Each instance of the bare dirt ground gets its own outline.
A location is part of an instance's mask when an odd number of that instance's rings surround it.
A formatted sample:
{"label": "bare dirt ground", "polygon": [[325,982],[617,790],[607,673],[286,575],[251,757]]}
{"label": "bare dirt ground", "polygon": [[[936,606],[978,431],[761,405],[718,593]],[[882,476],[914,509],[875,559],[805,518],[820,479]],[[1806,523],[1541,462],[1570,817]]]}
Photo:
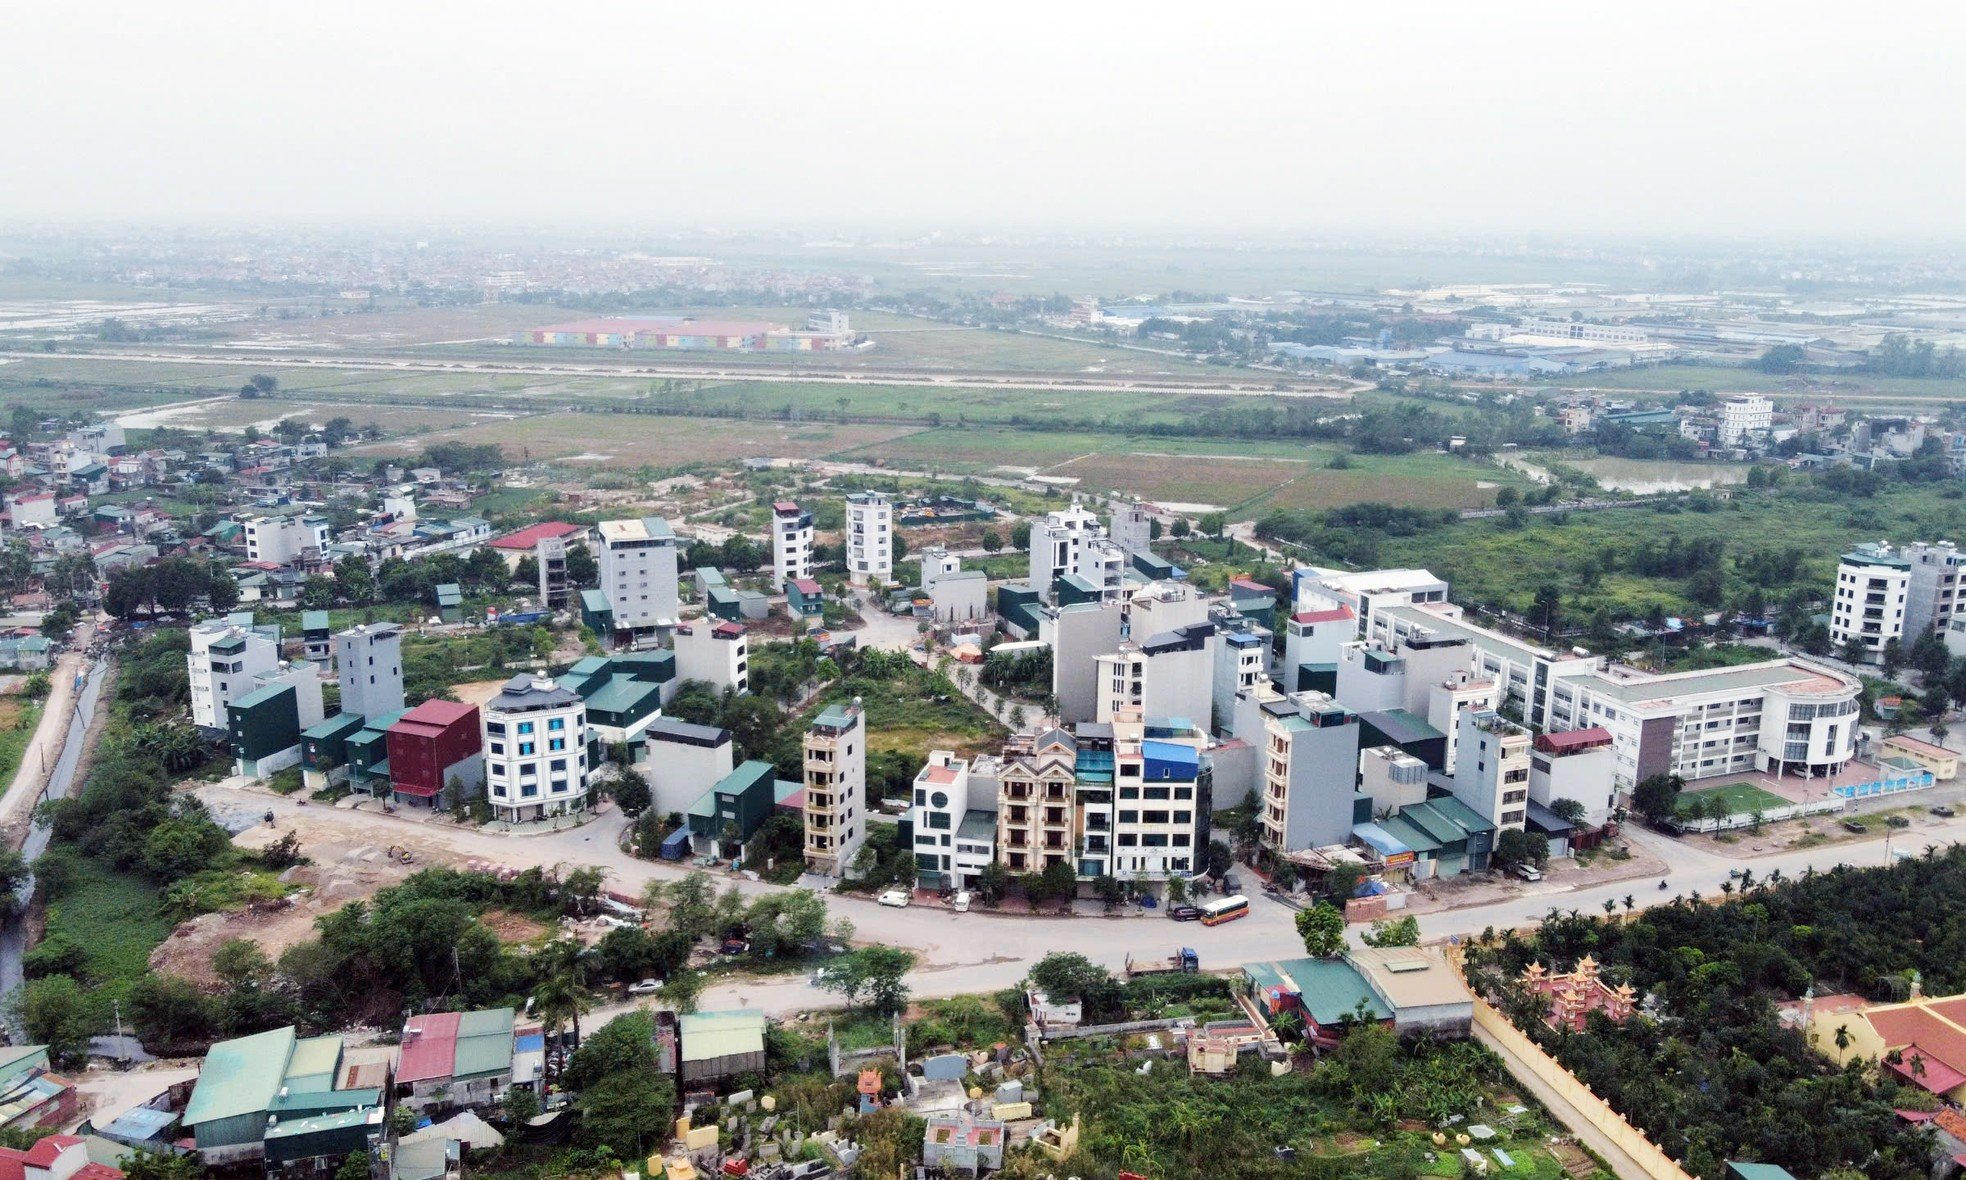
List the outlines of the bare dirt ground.
{"label": "bare dirt ground", "polygon": [[234,838],[237,846],[257,851],[294,829],[310,863],[289,870],[283,877],[299,891],[280,903],[243,911],[205,914],[181,924],[150,956],[152,970],[182,976],[208,988],[220,983],[211,966],[212,954],[225,942],[239,937],[254,941],[271,958],[314,935],[316,919],[404,879],[418,867],[450,860],[439,842],[417,840],[414,833],[391,833],[390,838],[409,843],[417,862],[407,866],[388,857],[386,844],[350,843],[340,830],[300,819],[282,827],[253,826]]}

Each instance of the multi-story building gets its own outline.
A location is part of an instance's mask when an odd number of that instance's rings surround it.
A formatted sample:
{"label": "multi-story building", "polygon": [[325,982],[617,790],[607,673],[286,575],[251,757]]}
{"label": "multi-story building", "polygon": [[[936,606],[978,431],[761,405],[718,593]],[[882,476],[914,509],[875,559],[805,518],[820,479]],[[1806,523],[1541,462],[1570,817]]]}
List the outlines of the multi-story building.
{"label": "multi-story building", "polygon": [[1557,679],[1550,694],[1548,733],[1603,726],[1613,735],[1613,778],[1620,791],[1660,773],[1676,774],[1687,780],[1751,771],[1819,777],[1836,773],[1855,756],[1862,688],[1856,677],[1793,658],[1727,668],[1659,675],[1616,666]]}
{"label": "multi-story building", "polygon": [[237,518],[243,529],[247,560],[282,565],[296,565],[310,560],[318,561],[331,542],[330,523],[326,517],[311,515],[266,515],[254,513]]}
{"label": "multi-story building", "polygon": [[374,623],[357,626],[335,634],[333,639],[340,692],[340,712],[378,718],[405,708],[404,678],[401,649],[402,627],[393,623]]}
{"label": "multi-story building", "polygon": [[[1038,872],[1055,863],[1073,864],[1077,850],[1075,839],[1081,828],[1076,816],[1077,743],[1068,732],[1054,729],[1034,735],[1016,735],[1007,746],[998,772],[999,793],[997,843],[999,860],[1013,873]],[[1110,850],[1110,822],[1103,831],[1086,831],[1100,847]]]}
{"label": "multi-story building", "polygon": [[1310,692],[1264,704],[1261,810],[1261,844],[1281,854],[1348,842],[1355,821],[1361,727],[1358,718],[1326,694]]}
{"label": "multi-story building", "polygon": [[190,648],[187,657],[191,719],[201,729],[223,733],[229,728],[228,705],[256,690],[255,677],[279,670],[279,645],[278,628],[254,628],[249,615],[207,620],[189,629]]}
{"label": "multi-story building", "polygon": [[1097,657],[1097,695],[1095,720],[1108,723],[1125,711],[1136,711],[1144,717],[1184,720],[1205,727],[1210,726],[1214,696],[1213,650],[1216,626],[1209,622],[1198,622],[1148,636],[1142,641],[1122,640],[1117,651]]}
{"label": "multi-story building", "polygon": [[1097,715],[1101,678],[1097,657],[1115,651],[1122,638],[1126,612],[1124,604],[1115,601],[1079,603],[1055,608],[1042,608],[1039,615],[1038,637],[1053,653],[1052,693],[1060,720],[1067,724],[1091,720]]}
{"label": "multi-story building", "polygon": [[856,586],[883,585],[893,580],[893,506],[889,495],[879,492],[859,492],[847,496],[845,542],[847,567],[850,583]]}
{"label": "multi-story building", "polygon": [[1109,536],[1128,556],[1151,553],[1152,530],[1154,518],[1144,505],[1136,501],[1114,501],[1111,506]]}
{"label": "multi-story building", "polygon": [[[1099,746],[1099,736],[1082,731],[1078,742],[1080,847],[1077,876],[1090,878],[1106,873],[1132,880],[1160,880],[1193,872],[1208,841],[1212,804],[1209,778],[1200,761],[1207,734],[1195,725],[1144,719],[1136,710],[1116,716],[1110,726],[1111,788],[1084,773],[1083,762]],[[1099,804],[1110,789],[1113,839],[1110,862],[1102,865],[1090,838],[1095,835]]]}
{"label": "multi-story building", "polygon": [[1921,638],[1930,631],[1944,634],[1961,601],[1961,571],[1966,568],[1966,556],[1953,541],[1935,543],[1916,542],[1903,549],[1903,555],[1910,566],[1903,641],[1908,644]]}
{"label": "multi-story building", "polygon": [[1547,809],[1555,800],[1570,799],[1586,808],[1585,823],[1600,827],[1611,818],[1618,804],[1613,765],[1615,757],[1612,734],[1599,725],[1584,729],[1536,735],[1530,758],[1529,797],[1532,802]]}
{"label": "multi-story building", "polygon": [[705,618],[678,626],[673,633],[677,677],[681,680],[703,681],[720,691],[748,692],[748,632],[742,624]]}
{"label": "multi-story building", "polygon": [[400,715],[385,731],[385,745],[389,787],[397,804],[442,809],[481,795],[484,783],[484,743],[477,706],[431,698]]}
{"label": "multi-story building", "polygon": [[1360,633],[1364,634],[1374,609],[1385,607],[1447,602],[1449,584],[1423,569],[1389,569],[1348,572],[1305,566],[1292,572],[1293,611],[1319,611],[1338,606],[1350,607],[1357,619]]}
{"label": "multi-story building", "polygon": [[537,568],[539,596],[544,609],[557,611],[567,608],[572,603],[574,586],[566,571],[567,549],[581,540],[585,530],[573,524],[548,521],[492,539],[488,545],[506,559],[508,568],[516,569],[520,561],[527,557],[533,558]]}
{"label": "multi-story building", "polygon": [[1723,447],[1738,447],[1764,439],[1772,427],[1774,406],[1771,400],[1757,392],[1728,397],[1720,404],[1716,432],[1716,441]]}
{"label": "multi-story building", "polygon": [[916,777],[910,812],[919,883],[926,887],[968,888],[995,857],[997,796],[995,782],[973,779],[969,762],[948,751],[935,750]]}
{"label": "multi-story building", "polygon": [[925,546],[919,557],[919,586],[924,593],[932,594],[936,583],[941,577],[961,571],[961,558],[952,553],[944,546]]}
{"label": "multi-story building", "polygon": [[1230,725],[1237,694],[1269,680],[1269,660],[1273,638],[1271,630],[1239,614],[1217,611],[1212,613],[1216,628],[1213,657],[1213,729]]}
{"label": "multi-story building", "polygon": [[1493,711],[1466,710],[1459,714],[1458,762],[1453,778],[1453,796],[1501,831],[1525,827],[1530,774],[1532,734]]}
{"label": "multi-story building", "polygon": [[813,570],[814,523],[810,513],[791,500],[773,503],[771,531],[774,579],[781,588],[793,580],[811,580]]}
{"label": "multi-story building", "polygon": [[1392,815],[1404,808],[1423,803],[1427,800],[1429,768],[1425,762],[1393,746],[1376,746],[1361,751],[1359,758],[1359,795],[1370,801],[1370,813],[1375,819]]}
{"label": "multi-story building", "polygon": [[610,606],[615,635],[607,638],[632,644],[643,642],[678,624],[680,616],[677,543],[669,522],[657,516],[636,519],[604,521],[599,524],[600,546],[598,561],[601,591]]}
{"label": "multi-story building", "polygon": [[[1367,637],[1383,647],[1400,649],[1409,660],[1419,649],[1461,643],[1456,652],[1465,652],[1473,665],[1468,669],[1481,678],[1495,680],[1502,704],[1517,711],[1531,727],[1549,727],[1546,714],[1553,685],[1564,677],[1594,673],[1600,661],[1578,648],[1564,653],[1467,622],[1458,607],[1443,601],[1420,604],[1373,607],[1368,617]],[[1420,681],[1423,685],[1437,678],[1431,674]]]}
{"label": "multi-story building", "polygon": [[1839,560],[1829,628],[1830,637],[1840,653],[1861,652],[1866,661],[1881,662],[1886,645],[1906,638],[1908,600],[1912,579],[1910,560],[1884,542],[1859,544]]}
{"label": "multi-story building", "polygon": [[1107,535],[1097,516],[1075,501],[1069,508],[1048,513],[1042,520],[1032,521],[1029,552],[1030,584],[1041,593],[1049,594],[1058,580],[1075,574],[1102,597],[1118,595],[1123,589],[1128,553]]}
{"label": "multi-story building", "polygon": [[1334,689],[1340,649],[1357,637],[1357,619],[1354,609],[1342,604],[1319,609],[1293,611],[1286,623],[1284,653],[1280,677],[1284,690],[1290,693],[1315,688],[1328,692]]}
{"label": "multi-story building", "polygon": [[1497,682],[1462,669],[1430,687],[1426,715],[1427,724],[1447,736],[1443,771],[1451,775],[1456,767],[1459,733],[1459,715],[1466,710],[1494,710],[1500,703]]}
{"label": "multi-story building", "polygon": [[865,732],[864,714],[857,698],[851,705],[829,705],[815,720],[803,738],[805,858],[809,871],[831,877],[844,877],[866,837]]}
{"label": "multi-story building", "polygon": [[588,777],[585,701],[576,693],[547,678],[521,674],[509,680],[481,710],[486,789],[495,818],[508,822],[524,822],[583,811],[587,805]]}

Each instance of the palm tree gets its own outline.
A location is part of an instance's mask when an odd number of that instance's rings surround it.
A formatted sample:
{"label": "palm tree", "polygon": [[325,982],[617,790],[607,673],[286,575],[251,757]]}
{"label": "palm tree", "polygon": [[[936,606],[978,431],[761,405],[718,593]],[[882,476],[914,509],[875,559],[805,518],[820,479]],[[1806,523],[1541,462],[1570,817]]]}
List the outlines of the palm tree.
{"label": "palm tree", "polygon": [[1628,894],[1623,899],[1622,903],[1624,908],[1628,914],[1635,910],[1635,896]]}
{"label": "palm tree", "polygon": [[1607,917],[1612,916],[1616,909],[1618,902],[1614,899],[1608,898],[1602,903],[1602,907]]}
{"label": "palm tree", "polygon": [[579,1017],[592,1008],[592,1000],[584,988],[578,984],[570,973],[547,975],[536,985],[532,997],[535,1012],[556,1036],[565,1025],[571,1024],[575,1044],[580,1039]]}

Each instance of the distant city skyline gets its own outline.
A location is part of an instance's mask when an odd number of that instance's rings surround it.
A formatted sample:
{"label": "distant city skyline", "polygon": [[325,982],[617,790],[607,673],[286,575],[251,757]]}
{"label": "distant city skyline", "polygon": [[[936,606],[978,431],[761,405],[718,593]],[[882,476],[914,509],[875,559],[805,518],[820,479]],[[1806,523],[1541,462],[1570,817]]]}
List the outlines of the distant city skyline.
{"label": "distant city skyline", "polygon": [[551,15],[521,4],[284,6],[225,1],[186,7],[120,4],[33,7],[15,14],[0,52],[12,164],[0,172],[0,220],[25,221],[672,224],[739,229],[775,226],[1060,227],[1264,234],[1341,232],[1886,236],[1955,235],[1966,163],[1953,148],[1966,88],[1950,59],[1966,28],[1958,5],[1898,4],[1867,21],[1791,4],[1661,4],[1634,11],[1517,4],[1342,11],[1325,6],[999,5],[986,20],[919,5],[762,6],[737,19],[715,9],[609,4]]}

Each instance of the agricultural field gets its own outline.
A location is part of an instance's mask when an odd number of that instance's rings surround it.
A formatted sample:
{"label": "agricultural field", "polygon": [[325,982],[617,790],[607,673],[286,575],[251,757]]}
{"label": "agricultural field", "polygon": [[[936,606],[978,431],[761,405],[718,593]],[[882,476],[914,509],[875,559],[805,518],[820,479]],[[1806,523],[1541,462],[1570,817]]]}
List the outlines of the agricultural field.
{"label": "agricultural field", "polygon": [[1966,380],[1935,378],[1906,378],[1857,374],[1829,376],[1800,375],[1780,376],[1763,373],[1755,369],[1689,365],[1662,366],[1587,373],[1547,380],[1547,384],[1565,388],[1676,393],[1681,390],[1702,389],[1717,393],[1760,392],[1782,401],[1831,398],[1863,401],[1871,410],[1893,404],[1915,404],[1966,400]]}
{"label": "agricultural field", "polygon": [[507,419],[349,449],[350,453],[374,455],[410,454],[433,442],[448,441],[477,445],[498,443],[515,459],[554,460],[626,468],[690,466],[700,464],[726,464],[750,457],[813,458],[882,441],[907,432],[908,428],[811,422],[742,421],[645,415],[563,412]]}
{"label": "agricultural field", "polygon": [[347,417],[359,427],[375,425],[391,436],[485,424],[516,417],[510,413],[337,402],[305,402],[282,398],[274,400],[222,397],[170,404],[119,416],[117,421],[126,428],[147,429],[166,427],[195,431],[237,432],[250,425],[266,431],[283,419],[296,418],[317,425],[336,417]]}
{"label": "agricultural field", "polygon": [[42,705],[37,701],[30,701],[20,694],[11,694],[0,698],[0,793],[4,793],[10,786],[41,717]]}

